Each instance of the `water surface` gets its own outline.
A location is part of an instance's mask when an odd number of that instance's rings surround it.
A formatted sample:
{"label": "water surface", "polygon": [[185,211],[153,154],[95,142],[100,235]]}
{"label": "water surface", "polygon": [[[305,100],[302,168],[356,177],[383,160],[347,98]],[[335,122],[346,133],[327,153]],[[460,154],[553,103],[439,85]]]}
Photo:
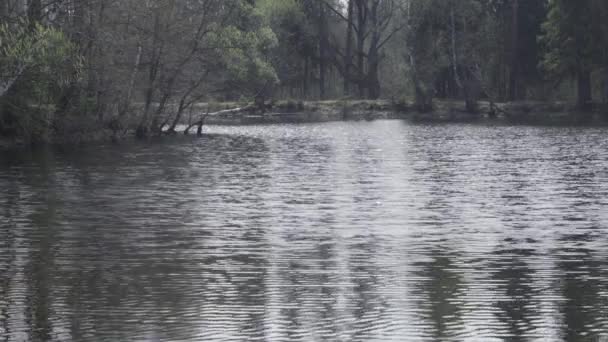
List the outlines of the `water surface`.
{"label": "water surface", "polygon": [[608,129],[576,127],[493,127],[470,125],[414,125],[399,121],[206,128],[210,135],[202,138],[181,137],[161,142],[98,146],[62,151],[0,153],[0,341],[536,341],[608,341]]}

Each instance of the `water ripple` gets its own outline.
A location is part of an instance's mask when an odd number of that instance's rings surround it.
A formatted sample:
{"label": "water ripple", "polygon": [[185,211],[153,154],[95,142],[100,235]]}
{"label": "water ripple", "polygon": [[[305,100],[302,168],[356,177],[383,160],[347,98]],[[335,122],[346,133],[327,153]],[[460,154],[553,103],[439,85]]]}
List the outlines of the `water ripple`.
{"label": "water ripple", "polygon": [[491,127],[470,125],[412,125],[398,121],[372,122],[208,128],[210,135],[199,139],[181,137],[162,142],[89,147],[72,150],[0,154],[0,308],[0,340],[7,341],[541,341],[608,341],[608,144],[604,128]]}

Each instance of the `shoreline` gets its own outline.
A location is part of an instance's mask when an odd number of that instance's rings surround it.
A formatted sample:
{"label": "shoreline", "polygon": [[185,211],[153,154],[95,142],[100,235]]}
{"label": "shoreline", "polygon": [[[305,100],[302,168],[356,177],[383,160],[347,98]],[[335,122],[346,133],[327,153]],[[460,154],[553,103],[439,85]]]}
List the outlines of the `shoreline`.
{"label": "shoreline", "polygon": [[[334,100],[332,101],[279,101],[267,105],[264,111],[255,110],[205,118],[204,125],[217,125],[238,126],[272,124],[292,124],[346,121],[403,120],[415,123],[472,123],[518,125],[561,126],[569,125],[576,126],[608,126],[608,111],[603,105],[595,105],[593,112],[585,113],[578,111],[570,104],[563,102],[526,101],[490,104],[487,100],[478,102],[478,113],[467,112],[463,101],[435,100],[433,110],[423,113],[416,110],[413,103],[384,100]],[[39,145],[67,146],[74,145],[78,146],[98,143],[121,142],[135,139],[133,134],[125,134],[118,137],[107,127],[101,125],[97,131],[71,136],[72,140],[57,140]],[[210,110],[223,110],[236,108],[244,106],[234,101],[213,104],[201,103],[194,105],[190,119],[195,121]],[[30,146],[24,142],[0,137],[0,150],[4,150]],[[187,121],[180,124],[187,126]]]}
{"label": "shoreline", "polygon": [[[263,113],[251,113],[217,117],[210,117],[205,120],[205,125],[238,125],[327,122],[338,121],[368,121],[388,119],[410,120],[414,122],[457,123],[479,123],[520,124],[549,125],[608,124],[608,114],[600,113],[599,108],[590,113],[582,113],[568,103],[562,102],[537,102],[527,101],[489,104],[486,100],[478,102],[478,112],[472,113],[467,111],[462,101],[439,100],[435,101],[433,110],[428,112],[418,112],[412,103],[381,100],[339,101],[280,101],[275,104],[271,105],[271,109]],[[219,104],[225,108],[229,108],[232,103]],[[201,104],[199,108],[200,113],[205,105]]]}

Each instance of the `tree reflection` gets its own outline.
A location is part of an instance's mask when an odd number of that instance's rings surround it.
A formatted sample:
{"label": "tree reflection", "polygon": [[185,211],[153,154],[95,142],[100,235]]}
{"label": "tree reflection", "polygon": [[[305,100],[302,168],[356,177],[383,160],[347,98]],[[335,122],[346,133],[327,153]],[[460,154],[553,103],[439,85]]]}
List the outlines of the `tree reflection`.
{"label": "tree reflection", "polygon": [[321,285],[320,296],[321,300],[320,307],[320,315],[321,321],[325,329],[322,330],[322,334],[323,340],[330,341],[336,338],[338,331],[337,312],[336,308],[337,302],[337,293],[336,289],[333,285],[334,281],[333,273],[336,267],[334,257],[335,243],[328,239],[319,244],[317,248],[320,272],[319,275],[318,284]]}
{"label": "tree reflection", "polygon": [[538,291],[532,287],[535,275],[534,272],[524,260],[532,255],[532,251],[527,249],[507,249],[494,252],[498,259],[489,265],[490,269],[497,270],[491,277],[498,282],[497,290],[506,296],[494,304],[501,310],[498,314],[501,322],[508,324],[508,335],[510,341],[527,341],[530,337],[526,335],[535,329],[533,319],[539,315],[534,308]]}
{"label": "tree reflection", "polygon": [[56,225],[55,216],[56,204],[51,198],[42,210],[32,215],[31,223],[33,231],[30,249],[29,262],[27,269],[27,297],[28,307],[26,308],[27,318],[31,331],[31,339],[35,341],[46,341],[51,339],[53,329],[50,322],[52,299],[53,301],[51,290],[53,288],[54,280],[51,274],[55,268],[54,246],[57,238],[55,234]]}
{"label": "tree reflection", "polygon": [[353,312],[354,324],[353,328],[354,332],[353,340],[360,341],[367,341],[375,334],[382,325],[384,314],[389,305],[381,295],[380,290],[383,285],[380,265],[377,262],[377,253],[382,249],[380,242],[376,236],[371,235],[369,236],[359,236],[355,239],[362,240],[349,246],[349,249],[352,253],[349,260],[350,276],[354,285],[353,292]]}
{"label": "tree reflection", "polygon": [[441,341],[455,338],[456,333],[455,329],[463,325],[462,314],[462,306],[463,301],[459,298],[465,289],[464,281],[459,273],[455,271],[456,267],[453,261],[456,256],[446,249],[432,249],[428,255],[431,261],[415,264],[421,269],[416,273],[423,279],[416,283],[416,293],[422,297],[420,305],[425,309],[423,310],[425,318],[432,324],[433,329],[430,333],[434,341]]}
{"label": "tree reflection", "polygon": [[12,274],[16,269],[15,260],[16,256],[15,239],[15,230],[16,228],[14,220],[18,214],[19,206],[19,182],[13,181],[10,177],[6,180],[0,179],[0,188],[5,189],[4,193],[0,199],[0,205],[2,205],[0,215],[0,337],[4,337],[4,341],[8,342],[11,334],[9,324],[11,304],[10,293]]}
{"label": "tree reflection", "polygon": [[[250,340],[264,340],[265,328],[264,321],[267,286],[266,282],[267,278],[268,262],[267,256],[262,253],[252,253],[244,256],[237,259],[233,258],[232,262],[236,262],[235,267],[235,272],[231,274],[232,282],[236,287],[236,297],[229,300],[233,306],[249,308],[241,328],[242,333]],[[269,249],[264,239],[265,233],[260,224],[254,221],[246,229],[246,233],[243,237],[243,241],[253,246],[257,246],[262,250]],[[242,272],[244,276],[237,276]]]}
{"label": "tree reflection", "polygon": [[[5,294],[6,306],[0,309],[7,342],[11,337],[10,324],[26,325],[29,339],[35,341],[46,341],[50,339],[53,329],[50,322],[52,277],[54,254],[54,242],[56,238],[53,223],[56,217],[57,202],[52,194],[54,189],[53,158],[48,149],[40,149],[17,154],[3,154],[2,158],[13,166],[13,172],[6,174],[9,185],[5,191],[6,201],[4,205],[5,211],[3,215],[7,226],[0,226],[0,232],[6,236],[4,246],[0,246],[0,256],[6,256],[6,276],[2,282],[2,290]],[[25,313],[24,322],[16,322],[17,317],[10,316]],[[22,301],[14,296],[24,295]],[[21,331],[15,333],[19,334],[27,332]],[[18,235],[20,242],[16,242]],[[24,275],[24,279],[18,275]]]}
{"label": "tree reflection", "polygon": [[281,307],[280,314],[280,319],[271,323],[279,325],[289,341],[305,340],[313,336],[318,340],[325,341],[335,341],[338,328],[338,320],[336,307],[337,295],[332,272],[335,268],[334,253],[334,245],[327,237],[320,237],[321,241],[307,237],[300,237],[290,234],[286,237],[290,245],[298,246],[297,249],[281,251],[279,265],[285,272],[279,275],[278,283],[271,284],[281,290],[282,302],[278,303]]}
{"label": "tree reflection", "polygon": [[288,269],[289,271],[287,277],[283,280],[287,286],[287,292],[285,296],[287,307],[283,307],[282,314],[287,325],[285,330],[290,341],[296,341],[302,338],[301,332],[303,323],[300,316],[304,316],[300,312],[304,304],[302,300],[304,298],[301,281],[301,276],[297,271],[300,267],[300,265],[292,260],[288,264]]}
{"label": "tree reflection", "polygon": [[564,328],[563,335],[566,341],[600,341],[602,328],[605,330],[606,326],[602,326],[606,313],[601,298],[600,292],[606,288],[607,284],[601,280],[601,271],[606,265],[605,261],[598,261],[591,249],[582,246],[590,241],[591,237],[586,234],[577,234],[563,237],[561,241],[567,241],[569,245],[577,245],[581,247],[564,248],[555,252],[559,257],[558,266],[562,275],[559,283],[559,287],[565,300],[561,308],[564,322]]}
{"label": "tree reflection", "polygon": [[[63,340],[188,340],[200,334],[202,320],[214,321],[213,301],[229,307],[255,307],[241,323],[248,335],[261,339],[264,321],[264,282],[265,256],[256,252],[233,255],[222,253],[240,238],[249,246],[264,248],[263,223],[250,216],[248,207],[232,211],[234,221],[251,223],[238,230],[245,233],[225,242],[225,246],[205,246],[206,240],[222,230],[209,229],[204,223],[222,224],[224,217],[209,217],[209,212],[201,212],[201,203],[207,204],[208,198],[200,191],[220,184],[206,184],[198,172],[188,172],[191,152],[182,145],[145,145],[98,148],[94,154],[80,153],[67,157],[48,150],[35,155],[18,156],[11,162],[19,172],[11,175],[3,169],[0,177],[8,177],[7,193],[0,195],[1,218],[10,217],[20,224],[4,227],[5,219],[0,224],[0,330],[7,340],[27,331],[8,332],[9,327],[27,325],[30,341]],[[245,183],[240,185],[252,195],[251,182],[264,180],[255,169],[264,164],[265,149],[261,140],[249,139],[242,142],[242,151],[231,156],[244,159],[241,172],[251,177],[236,177]],[[228,137],[214,137],[201,155],[212,158],[220,154],[213,145],[231,143]],[[16,254],[23,265],[25,278],[16,277],[12,270],[21,268],[12,261]],[[216,296],[218,287],[223,289],[236,288],[234,292]],[[25,312],[25,316],[8,317],[13,312]],[[20,291],[25,291],[25,303],[20,303]],[[219,174],[222,170],[208,169],[207,174]],[[22,239],[18,246],[14,242],[15,233]],[[126,155],[124,159],[116,160],[116,153]],[[225,264],[238,272],[226,272]],[[203,309],[212,306],[211,317]]]}

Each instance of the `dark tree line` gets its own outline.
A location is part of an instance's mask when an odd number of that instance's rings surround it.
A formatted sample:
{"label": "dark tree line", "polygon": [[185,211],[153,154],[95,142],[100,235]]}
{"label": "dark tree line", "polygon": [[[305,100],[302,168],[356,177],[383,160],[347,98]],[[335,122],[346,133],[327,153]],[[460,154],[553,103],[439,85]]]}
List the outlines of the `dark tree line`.
{"label": "dark tree line", "polygon": [[300,0],[2,0],[0,4],[0,136],[31,141],[92,134],[106,127],[118,134],[134,132],[143,137],[163,132],[174,133],[198,102],[247,100],[257,97],[303,99],[411,99],[421,111],[432,110],[434,99],[455,99],[464,101],[469,111],[476,111],[479,99],[494,102],[526,100],[572,100],[583,112],[608,99],[608,54],[604,48],[608,35],[608,5],[600,0]]}

